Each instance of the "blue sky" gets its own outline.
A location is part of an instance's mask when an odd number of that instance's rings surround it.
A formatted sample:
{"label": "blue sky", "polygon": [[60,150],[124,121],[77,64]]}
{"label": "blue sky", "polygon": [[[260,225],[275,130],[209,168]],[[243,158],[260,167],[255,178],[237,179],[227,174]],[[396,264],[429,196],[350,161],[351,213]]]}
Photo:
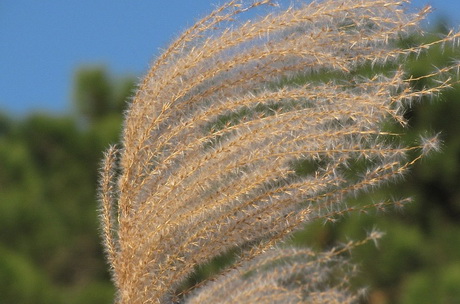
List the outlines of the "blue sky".
{"label": "blue sky", "polygon": [[[207,13],[217,4],[223,1],[212,0],[47,0],[0,0],[0,110],[17,115],[22,115],[35,111],[43,111],[55,113],[65,113],[71,111],[71,100],[72,78],[75,71],[81,65],[103,65],[114,75],[130,74],[140,76],[144,73],[155,56],[188,26]],[[429,4],[436,8],[435,15],[447,16],[456,28],[460,23],[460,0],[413,0],[413,6],[418,7]]]}

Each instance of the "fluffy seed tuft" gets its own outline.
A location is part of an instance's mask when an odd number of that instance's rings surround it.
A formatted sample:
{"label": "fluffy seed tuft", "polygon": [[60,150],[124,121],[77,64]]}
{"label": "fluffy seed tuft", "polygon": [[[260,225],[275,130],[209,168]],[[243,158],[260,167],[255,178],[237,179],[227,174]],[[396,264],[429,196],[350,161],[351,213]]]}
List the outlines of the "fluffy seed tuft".
{"label": "fluffy seed tuft", "polygon": [[[337,266],[344,266],[342,254],[363,242],[349,242],[344,248],[311,255],[309,250],[279,248],[279,243],[313,220],[333,221],[349,212],[365,212],[371,208],[385,210],[387,205],[402,204],[404,200],[357,206],[347,202],[348,198],[372,190],[404,175],[412,164],[429,153],[440,149],[439,136],[421,138],[421,146],[409,147],[395,144],[400,134],[383,131],[383,124],[405,124],[404,107],[413,100],[421,100],[453,85],[453,78],[441,76],[458,69],[458,65],[438,69],[430,75],[405,77],[402,67],[384,74],[380,68],[387,63],[396,68],[407,56],[420,54],[431,47],[459,40],[460,34],[452,32],[436,41],[407,48],[397,48],[396,40],[412,34],[429,9],[409,14],[401,0],[330,0],[299,3],[284,10],[269,0],[252,1],[234,0],[225,4],[187,30],[157,59],[140,85],[126,115],[121,147],[107,151],[100,183],[101,217],[105,247],[117,290],[117,303],[174,303],[180,298],[191,303],[288,303],[295,302],[330,303],[357,303],[357,298],[348,285],[353,270],[345,271],[337,278]],[[211,284],[200,283],[193,292],[179,291],[185,279],[191,276],[197,267],[235,248],[239,248],[240,254],[233,265]],[[239,15],[270,5],[271,14],[240,23]],[[413,83],[423,79],[443,80],[418,90]],[[411,161],[407,161],[407,152],[419,150],[422,154]],[[381,236],[374,230],[364,242],[375,241]],[[359,76],[363,71],[371,74],[368,78]]]}

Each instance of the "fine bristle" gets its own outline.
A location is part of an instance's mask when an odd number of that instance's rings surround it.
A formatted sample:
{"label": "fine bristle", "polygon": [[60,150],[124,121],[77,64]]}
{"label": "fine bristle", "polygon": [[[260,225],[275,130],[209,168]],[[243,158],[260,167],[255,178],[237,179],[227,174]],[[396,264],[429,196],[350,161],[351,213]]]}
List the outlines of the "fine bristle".
{"label": "fine bristle", "polygon": [[[294,5],[284,10],[273,5],[273,1],[232,1],[217,9],[181,35],[156,61],[140,85],[126,115],[121,148],[107,151],[100,184],[101,212],[104,242],[118,292],[118,303],[171,303],[180,285],[198,266],[235,247],[241,246],[240,258],[221,280],[242,280],[241,273],[256,266],[263,268],[269,259],[287,257],[287,262],[268,273],[256,273],[238,293],[228,286],[211,297],[209,291],[223,284],[206,286],[202,295],[208,302],[200,301],[199,288],[191,293],[190,303],[225,303],[225,291],[234,292],[235,304],[246,296],[250,299],[279,299],[279,303],[288,303],[291,296],[318,303],[344,303],[357,301],[345,283],[350,272],[345,272],[343,284],[327,285],[329,274],[341,263],[336,250],[309,258],[309,251],[272,248],[292,233],[314,219],[333,221],[344,213],[364,211],[368,208],[346,205],[346,198],[373,189],[403,176],[412,164],[429,152],[439,150],[438,137],[422,138],[419,147],[404,147],[398,141],[399,134],[383,130],[384,123],[407,124],[403,114],[406,105],[449,87],[454,82],[450,77],[418,91],[411,85],[422,78],[407,76],[399,66],[401,59],[421,53],[433,46],[458,41],[459,33],[450,33],[437,41],[408,48],[397,48],[395,41],[416,31],[430,8],[414,13],[405,12],[405,1],[389,0],[327,0]],[[272,282],[277,279],[289,281],[289,272],[302,270],[325,276],[303,279],[311,288],[299,287],[302,292],[296,293]],[[244,22],[238,22],[240,14],[269,5],[271,10],[267,15]],[[351,175],[350,164],[358,160],[368,164],[365,171]],[[458,68],[458,64],[423,77],[435,79]],[[420,158],[407,161],[407,151],[422,150]],[[364,67],[371,70],[371,76],[357,76]],[[373,231],[365,241],[374,241],[381,235]],[[393,72],[377,72],[384,65],[392,66]],[[377,209],[395,202],[369,204]],[[294,258],[298,255],[305,256],[305,264]],[[305,169],[296,168],[297,163],[305,164]],[[345,251],[356,245],[350,242]]]}

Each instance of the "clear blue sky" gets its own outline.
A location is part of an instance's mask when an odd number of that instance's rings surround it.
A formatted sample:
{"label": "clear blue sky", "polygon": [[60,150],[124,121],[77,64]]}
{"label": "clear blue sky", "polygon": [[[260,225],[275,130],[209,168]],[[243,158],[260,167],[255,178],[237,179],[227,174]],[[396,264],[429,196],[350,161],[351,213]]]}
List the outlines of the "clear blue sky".
{"label": "clear blue sky", "polygon": [[[23,115],[33,111],[44,111],[56,113],[70,112],[72,77],[75,69],[82,65],[103,64],[113,75],[133,74],[139,77],[144,73],[161,48],[165,48],[183,30],[197,19],[203,16],[222,0],[57,0],[0,0],[0,109],[12,114]],[[447,16],[456,28],[460,22],[460,0],[413,0],[413,5],[418,8],[428,3],[437,9],[435,15]]]}

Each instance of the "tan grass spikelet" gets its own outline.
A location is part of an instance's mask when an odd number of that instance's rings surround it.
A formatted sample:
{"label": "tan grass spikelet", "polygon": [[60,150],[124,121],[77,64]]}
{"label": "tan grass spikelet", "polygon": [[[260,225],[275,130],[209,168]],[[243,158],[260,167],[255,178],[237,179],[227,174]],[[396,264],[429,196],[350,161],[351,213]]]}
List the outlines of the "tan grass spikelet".
{"label": "tan grass spikelet", "polygon": [[[404,175],[412,164],[438,145],[436,138],[423,138],[419,147],[405,147],[395,144],[398,134],[382,131],[382,123],[391,121],[404,125],[404,105],[449,87],[454,82],[450,77],[432,87],[416,91],[410,85],[416,78],[405,75],[398,65],[400,59],[423,51],[435,45],[458,41],[459,33],[450,33],[436,42],[405,49],[394,47],[395,40],[414,31],[430,9],[411,14],[405,11],[405,1],[387,0],[330,0],[292,5],[287,9],[275,8],[265,16],[238,24],[238,16],[267,5],[275,5],[272,0],[258,1],[232,1],[222,6],[187,30],[158,58],[140,85],[126,115],[122,146],[110,148],[106,154],[100,181],[101,218],[105,246],[117,291],[117,303],[168,303],[176,299],[177,288],[201,264],[237,246],[242,246],[241,259],[233,267],[251,267],[271,255],[280,258],[292,251],[281,249],[273,251],[273,245],[307,222],[319,218],[331,220],[343,213],[391,204],[387,202],[358,208],[344,203],[347,197],[373,188]],[[283,287],[276,282],[288,269],[314,269],[297,261],[262,275],[260,286],[247,286],[247,300],[256,294],[265,300],[278,298],[284,304]],[[304,299],[286,288],[284,296],[319,303],[340,302],[341,297],[352,303],[356,297],[339,288],[309,288],[299,287]],[[376,66],[392,63],[395,72],[365,78],[351,75],[365,65]],[[350,179],[346,174],[351,161],[362,160],[370,164],[365,172]],[[293,165],[296,161],[307,161],[312,167],[311,173],[299,174]],[[426,77],[435,79],[456,69],[459,65],[439,69]],[[406,161],[406,152],[421,149],[421,156]],[[333,75],[336,80],[314,80],[320,75]],[[199,296],[195,290],[189,301],[198,304]],[[304,79],[302,84],[296,84],[296,79]]]}

